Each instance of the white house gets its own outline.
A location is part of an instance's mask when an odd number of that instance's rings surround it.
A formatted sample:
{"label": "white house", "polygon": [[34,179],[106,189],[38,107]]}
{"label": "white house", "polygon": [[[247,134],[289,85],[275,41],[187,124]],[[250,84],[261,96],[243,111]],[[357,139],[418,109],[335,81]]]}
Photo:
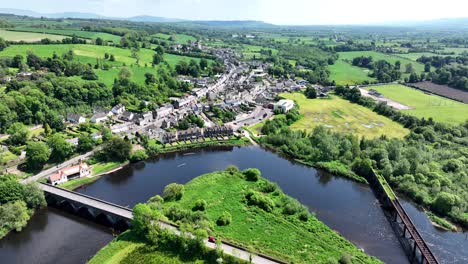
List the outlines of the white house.
{"label": "white house", "polygon": [[286,113],[290,111],[294,106],[294,101],[286,99],[283,99],[279,101],[274,105],[274,110],[277,111],[277,110],[281,112],[282,113]]}
{"label": "white house", "polygon": [[67,121],[73,124],[80,124],[86,122],[86,119],[82,116],[78,114],[72,113],[68,113],[67,116]]}
{"label": "white house", "polygon": [[172,105],[168,104],[156,109],[156,117],[157,119],[161,119],[169,115],[173,112],[174,108]]}
{"label": "white house", "polygon": [[114,106],[111,111],[112,113],[116,115],[120,115],[124,113],[125,111],[125,106],[121,104],[117,104],[119,105]]}
{"label": "white house", "polygon": [[72,179],[86,177],[90,175],[91,171],[88,165],[84,163],[81,163],[81,164],[67,168],[60,170],[56,173],[52,175],[49,176],[48,181],[53,185],[55,185],[60,184]]}
{"label": "white house", "polygon": [[101,123],[106,122],[108,118],[108,114],[100,112],[101,113],[97,113],[92,116],[90,120],[91,123]]}

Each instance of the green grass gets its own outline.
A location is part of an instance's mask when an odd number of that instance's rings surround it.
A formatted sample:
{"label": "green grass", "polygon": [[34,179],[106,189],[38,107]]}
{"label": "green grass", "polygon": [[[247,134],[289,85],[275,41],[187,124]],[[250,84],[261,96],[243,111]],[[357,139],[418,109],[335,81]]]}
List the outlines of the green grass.
{"label": "green grass", "polygon": [[395,138],[402,138],[410,132],[397,123],[386,117],[380,115],[367,108],[350,102],[335,96],[330,99],[315,99],[311,100],[306,98],[303,94],[297,93],[292,94],[284,93],[279,96],[296,101],[299,105],[300,113],[305,116],[291,126],[291,129],[312,131],[317,126],[325,126],[337,132],[348,133],[352,133],[369,138],[375,138],[384,135]]}
{"label": "green grass", "polygon": [[7,151],[3,153],[0,153],[0,164],[8,162],[12,160],[14,160],[19,157],[18,156],[14,154],[9,151]]}
{"label": "green grass", "polygon": [[105,163],[99,163],[92,166],[92,174],[94,175],[98,175],[116,169],[121,166],[122,166],[126,165],[124,163],[114,162],[109,162]]}
{"label": "green grass", "polygon": [[457,227],[448,221],[443,218],[437,216],[431,212],[426,212],[426,213],[433,224],[445,229],[456,232],[457,231]]}
{"label": "green grass", "polygon": [[410,59],[405,58],[394,55],[390,55],[373,51],[355,51],[351,52],[339,52],[339,59],[344,60],[352,61],[355,57],[364,56],[372,56],[372,57],[374,61],[381,60],[385,60],[391,64],[394,65],[396,61],[400,61],[401,63],[401,71],[404,72],[405,70],[405,65],[409,63],[411,63],[416,72],[420,73],[424,71],[424,66],[422,63],[416,62]]}
{"label": "green grass", "polygon": [[114,240],[99,251],[87,264],[115,264],[122,263],[123,259],[136,249],[144,246],[144,243],[138,241],[131,236],[131,232],[127,231]]}
{"label": "green grass", "polygon": [[363,83],[365,81],[375,81],[375,79],[368,76],[369,70],[357,67],[350,64],[344,61],[339,59],[334,64],[329,66],[330,73],[331,71],[330,79],[335,81],[337,85],[351,85]]}
{"label": "green grass", "polygon": [[0,37],[8,41],[14,41],[37,42],[43,39],[47,38],[51,40],[61,40],[66,37],[64,36],[55,35],[39,33],[25,32],[18,32],[12,31],[0,30]]}
{"label": "green grass", "polygon": [[446,48],[445,47],[444,52],[453,52],[457,55],[458,55],[464,52],[468,52],[468,48]]}
{"label": "green grass", "polygon": [[162,40],[169,41],[169,39],[171,36],[175,39],[174,40],[173,42],[177,44],[187,44],[189,41],[194,42],[196,41],[196,38],[192,36],[184,34],[171,34],[158,33],[151,35],[151,37],[155,37]]}
{"label": "green grass", "polygon": [[463,103],[448,99],[435,95],[425,93],[416,89],[401,85],[395,84],[388,85],[378,86],[371,87],[388,98],[411,107],[413,109],[401,111],[420,118],[427,118],[431,117],[436,121],[451,124],[458,124],[468,120],[468,105]]}
{"label": "green grass", "polygon": [[29,28],[21,27],[19,28],[14,28],[9,30],[20,32],[34,32],[38,33],[47,34],[50,36],[55,37],[58,35],[67,36],[69,37],[74,35],[80,38],[91,39],[95,39],[99,37],[104,40],[108,41],[112,41],[114,43],[119,43],[121,38],[120,36],[99,32],[94,32],[78,30],[70,29],[53,29],[33,28]]}
{"label": "green grass", "polygon": [[83,177],[85,178],[80,178],[69,181],[64,183],[59,186],[62,188],[64,188],[69,190],[73,190],[84,185],[86,185],[94,182],[100,178],[98,177]]}
{"label": "green grass", "polygon": [[338,260],[344,252],[353,255],[353,263],[378,263],[379,261],[358,250],[353,244],[342,237],[311,215],[306,222],[299,220],[297,215],[286,216],[282,212],[283,199],[287,196],[279,189],[272,193],[262,195],[272,199],[276,205],[272,212],[267,212],[255,206],[245,204],[245,193],[250,189],[258,190],[259,182],[265,182],[265,179],[261,179],[257,182],[249,182],[237,175],[232,175],[226,172],[217,172],[197,177],[185,185],[185,193],[180,201],[164,203],[164,208],[176,203],[187,209],[192,209],[196,200],[203,199],[208,203],[205,210],[210,222],[215,223],[218,218],[224,211],[228,211],[232,216],[232,222],[226,226],[218,226],[214,224],[214,232],[216,236],[258,251],[289,262],[300,263],[323,263],[330,259]]}
{"label": "green grass", "polygon": [[[54,53],[61,55],[71,50],[75,53],[74,60],[84,63],[88,63],[92,65],[96,64],[97,58],[101,60],[103,64],[109,64],[112,68],[108,70],[96,70],[99,81],[111,86],[124,64],[130,68],[133,74],[133,80],[138,83],[143,84],[145,80],[144,74],[148,72],[156,74],[158,67],[164,67],[163,63],[154,68],[152,66],[152,58],[154,51],[147,49],[141,49],[138,53],[140,59],[138,65],[136,59],[132,57],[131,50],[108,46],[102,46],[79,44],[59,44],[57,45],[13,45],[0,52],[0,57],[12,57],[16,55],[22,55],[25,59],[29,51],[41,57],[51,57]],[[189,62],[192,58],[199,63],[200,58],[195,58],[170,54],[165,54],[164,59],[172,68],[180,61],[184,61]],[[114,54],[116,61],[112,62],[103,60],[105,53]],[[81,77],[74,77],[77,81],[81,81]],[[209,59],[209,63],[213,62]]]}

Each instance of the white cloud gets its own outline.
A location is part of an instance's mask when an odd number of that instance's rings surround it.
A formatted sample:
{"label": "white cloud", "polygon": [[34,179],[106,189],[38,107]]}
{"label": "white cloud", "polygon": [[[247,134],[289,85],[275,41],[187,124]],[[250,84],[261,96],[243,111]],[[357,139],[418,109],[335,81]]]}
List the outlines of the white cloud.
{"label": "white cloud", "polygon": [[138,15],[148,15],[188,19],[211,20],[261,20],[278,24],[352,24],[410,20],[423,20],[450,17],[468,17],[468,0],[446,0],[442,1],[428,0],[394,0],[390,1],[374,0],[244,0],[79,0],[18,0],[14,1],[0,0],[2,8],[16,8],[29,9],[40,12],[92,12],[108,16],[128,17]]}

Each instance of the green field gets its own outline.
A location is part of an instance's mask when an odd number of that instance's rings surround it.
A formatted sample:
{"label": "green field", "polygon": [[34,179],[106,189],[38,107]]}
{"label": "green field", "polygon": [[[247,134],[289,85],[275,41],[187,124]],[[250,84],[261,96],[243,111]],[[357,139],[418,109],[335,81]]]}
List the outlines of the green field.
{"label": "green field", "polygon": [[350,64],[342,60],[336,60],[335,64],[328,66],[331,73],[330,80],[334,80],[337,85],[352,85],[361,83],[365,81],[375,81],[375,79],[368,76],[369,70],[357,67]]}
{"label": "green field", "polygon": [[422,117],[427,118],[431,117],[436,121],[453,124],[458,124],[468,120],[468,104],[465,104],[438,96],[425,93],[416,89],[401,85],[391,84],[392,85],[377,86],[371,87],[386,97],[393,100],[411,107],[411,110],[402,110],[407,113],[422,118]]}
{"label": "green field", "polygon": [[409,63],[413,64],[415,71],[419,73],[424,71],[424,66],[422,63],[416,62],[410,59],[405,58],[396,56],[397,55],[390,55],[373,51],[355,51],[351,52],[339,52],[339,58],[343,60],[346,60],[351,61],[355,58],[361,56],[372,56],[372,57],[374,61],[381,60],[385,60],[394,65],[396,61],[400,61],[401,63],[401,71],[404,72],[405,70],[405,65]]}
{"label": "green field", "polygon": [[107,41],[111,41],[114,43],[119,43],[121,37],[119,36],[101,32],[95,32],[78,30],[70,29],[51,29],[35,28],[31,28],[21,27],[19,28],[14,28],[12,32],[16,31],[29,32],[35,32],[44,34],[48,34],[52,36],[57,35],[68,36],[72,36],[74,35],[80,38],[93,39],[100,38]]}
{"label": "green field", "polygon": [[196,38],[192,36],[184,34],[171,34],[157,33],[150,36],[153,37],[163,40],[168,41],[171,36],[175,39],[174,40],[173,42],[177,44],[186,44],[190,42],[195,42],[196,40]]}
{"label": "green field", "polygon": [[352,133],[369,138],[375,138],[384,135],[396,138],[401,138],[407,135],[410,131],[390,119],[380,115],[367,108],[350,102],[335,96],[330,99],[317,99],[311,100],[306,98],[303,94],[297,93],[292,94],[284,93],[279,96],[296,101],[299,105],[300,113],[305,116],[290,127],[299,130],[306,130],[310,132],[317,126],[324,126],[339,132],[348,133]]}
{"label": "green field", "polygon": [[[108,70],[95,70],[98,76],[100,81],[108,85],[112,85],[114,80],[118,74],[122,65],[127,65],[132,71],[134,80],[139,83],[143,83],[145,79],[144,75],[148,72],[156,74],[157,70],[162,64],[154,68],[152,66],[152,58],[154,51],[147,49],[142,49],[138,52],[139,60],[139,64],[137,64],[137,60],[133,58],[131,50],[108,46],[102,46],[79,44],[59,44],[55,45],[13,45],[0,52],[0,58],[5,56],[12,57],[16,55],[22,55],[25,59],[29,51],[41,57],[51,57],[54,52],[59,55],[63,54],[73,49],[75,60],[84,63],[88,63],[92,65],[96,64],[98,57],[104,63],[112,67]],[[173,68],[180,60],[188,61],[193,59],[199,63],[200,58],[195,58],[170,54],[166,53],[163,59]],[[104,61],[103,58],[105,53],[115,55],[116,62]],[[213,61],[209,60],[210,64]]]}
{"label": "green field", "polygon": [[49,34],[38,33],[24,32],[19,32],[3,30],[0,29],[0,37],[8,41],[13,41],[17,42],[21,41],[28,42],[37,42],[43,39],[47,38],[51,40],[61,40],[66,37],[62,36]]}
{"label": "green field", "polygon": [[[367,69],[356,67],[351,65],[351,61],[356,57],[363,56],[373,56],[374,61],[381,60],[385,60],[392,64],[393,64],[397,61],[401,61],[401,71],[404,73],[406,64],[411,63],[413,66],[416,72],[420,73],[424,71],[424,65],[415,60],[420,57],[416,54],[407,54],[389,55],[373,51],[357,51],[355,52],[339,52],[339,58],[334,65],[329,65],[330,75],[330,79],[335,81],[337,85],[349,85],[360,84],[364,81],[375,81],[375,79],[368,76],[369,71]],[[407,77],[407,74],[402,75]]]}

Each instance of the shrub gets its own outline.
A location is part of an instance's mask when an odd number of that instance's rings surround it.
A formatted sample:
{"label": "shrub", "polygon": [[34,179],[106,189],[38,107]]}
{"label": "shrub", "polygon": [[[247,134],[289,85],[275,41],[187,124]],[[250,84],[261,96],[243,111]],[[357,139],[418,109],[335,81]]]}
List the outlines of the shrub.
{"label": "shrub", "polygon": [[148,156],[145,150],[137,150],[131,155],[130,160],[131,162],[135,162],[142,161],[148,158]]}
{"label": "shrub", "polygon": [[230,165],[226,168],[226,172],[227,172],[232,175],[234,175],[239,172],[239,168],[234,165]]}
{"label": "shrub", "polygon": [[164,202],[164,198],[163,198],[159,195],[158,195],[151,197],[148,201],[148,203],[153,203],[160,204]]}
{"label": "shrub", "polygon": [[283,214],[289,215],[293,215],[300,211],[301,209],[301,205],[296,201],[292,199],[288,199],[285,203],[283,207]]}
{"label": "shrub", "polygon": [[175,222],[187,218],[190,213],[189,211],[183,209],[178,205],[173,205],[166,209],[165,214],[170,220]]}
{"label": "shrub", "polygon": [[309,217],[309,213],[307,211],[304,211],[300,212],[298,216],[299,220],[304,221],[304,222],[308,221]]}
{"label": "shrub", "polygon": [[352,264],[352,259],[351,255],[347,253],[343,253],[339,261],[340,264]]}
{"label": "shrub", "polygon": [[181,199],[184,193],[185,189],[183,185],[182,184],[172,183],[165,187],[163,194],[163,196],[166,201],[179,200]]}
{"label": "shrub", "polygon": [[201,199],[200,199],[196,201],[194,207],[191,209],[194,211],[204,211],[207,205],[207,202],[205,200]]}
{"label": "shrub", "polygon": [[232,219],[230,212],[224,211],[222,215],[218,218],[216,223],[217,223],[218,226],[222,226],[229,225],[231,223]]}
{"label": "shrub", "polygon": [[247,203],[250,205],[255,205],[268,212],[272,211],[275,205],[273,201],[268,197],[256,191],[252,190],[249,190],[246,195]]}
{"label": "shrub", "polygon": [[242,172],[245,177],[248,181],[256,181],[260,178],[261,174],[259,170],[255,168],[251,168],[247,169]]}
{"label": "shrub", "polygon": [[279,189],[278,185],[275,183],[267,181],[263,181],[259,183],[259,190],[262,192],[267,193],[271,193]]}

